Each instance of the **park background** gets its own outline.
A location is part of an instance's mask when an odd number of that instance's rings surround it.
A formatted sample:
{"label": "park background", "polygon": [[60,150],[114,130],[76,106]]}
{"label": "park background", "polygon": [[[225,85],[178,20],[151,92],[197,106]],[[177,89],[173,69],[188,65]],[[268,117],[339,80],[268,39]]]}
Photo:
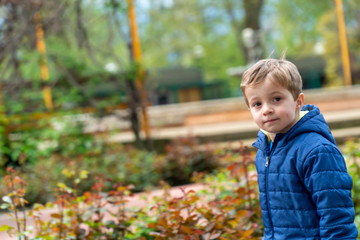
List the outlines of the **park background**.
{"label": "park background", "polygon": [[[0,146],[3,183],[0,188],[3,214],[12,213],[12,217],[1,222],[0,230],[13,232],[25,239],[35,234],[39,237],[96,239],[210,239],[255,238],[261,236],[262,225],[257,196],[256,178],[253,165],[254,153],[251,143],[257,131],[244,104],[239,86],[242,72],[257,59],[268,57],[278,58],[283,54],[297,65],[302,76],[308,103],[318,104],[326,117],[337,141],[341,147],[354,180],[353,194],[359,227],[360,190],[359,143],[360,129],[359,103],[360,89],[360,21],[359,0],[336,1],[226,0],[88,0],[30,1],[5,0],[0,2],[0,79],[1,137]],[[143,193],[193,183],[203,186],[196,194],[184,191],[182,197],[172,198],[167,195],[154,200],[149,197],[145,207],[134,204],[133,194]],[[48,222],[40,221],[39,213],[47,202],[48,209],[58,209],[49,215]],[[106,213],[105,205],[97,205],[99,200],[120,210],[115,214]],[[31,215],[28,221],[22,220],[19,216],[22,209]]]}

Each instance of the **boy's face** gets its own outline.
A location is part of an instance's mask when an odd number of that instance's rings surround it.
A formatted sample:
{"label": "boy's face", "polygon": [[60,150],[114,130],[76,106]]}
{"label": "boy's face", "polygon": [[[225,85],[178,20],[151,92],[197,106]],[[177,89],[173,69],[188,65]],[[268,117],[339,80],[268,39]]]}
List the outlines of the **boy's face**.
{"label": "boy's face", "polygon": [[258,126],[269,133],[273,141],[276,134],[279,133],[285,133],[298,121],[298,113],[303,105],[304,99],[303,93],[300,94],[297,100],[295,100],[290,92],[285,88],[279,85],[274,84],[268,77],[263,83],[253,87],[247,87],[245,90],[245,96],[247,97],[249,104],[249,108],[253,117],[253,118]]}

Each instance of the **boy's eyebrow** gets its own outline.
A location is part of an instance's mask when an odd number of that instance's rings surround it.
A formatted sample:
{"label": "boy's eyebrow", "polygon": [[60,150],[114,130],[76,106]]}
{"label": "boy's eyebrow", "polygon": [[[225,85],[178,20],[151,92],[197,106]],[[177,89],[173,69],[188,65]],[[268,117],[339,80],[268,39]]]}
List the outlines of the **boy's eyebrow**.
{"label": "boy's eyebrow", "polygon": [[256,101],[261,97],[257,96],[255,96],[253,97],[248,99],[249,104],[251,102]]}
{"label": "boy's eyebrow", "polygon": [[276,90],[272,92],[270,92],[268,93],[272,95],[275,94],[284,94],[281,92]]}
{"label": "boy's eyebrow", "polygon": [[[251,101],[255,101],[259,99],[260,98],[262,97],[258,95],[256,95],[250,98],[248,98],[248,102],[250,103]],[[282,95],[283,93],[277,90],[273,90],[275,91],[271,91],[267,94],[270,95],[274,95],[278,94]]]}

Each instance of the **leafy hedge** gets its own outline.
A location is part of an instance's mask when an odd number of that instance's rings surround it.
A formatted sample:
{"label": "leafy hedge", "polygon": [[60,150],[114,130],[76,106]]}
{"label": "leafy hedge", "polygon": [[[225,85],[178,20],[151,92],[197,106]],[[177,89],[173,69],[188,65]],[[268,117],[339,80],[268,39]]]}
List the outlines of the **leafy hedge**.
{"label": "leafy hedge", "polygon": [[[12,141],[6,150],[3,145],[2,153],[8,152],[12,160],[9,165],[14,165],[29,186],[26,197],[30,204],[37,202],[44,203],[53,199],[53,190],[59,181],[67,183],[64,173],[64,169],[71,169],[69,174],[75,175],[79,174],[79,169],[86,169],[89,176],[78,184],[77,188],[80,193],[87,191],[94,184],[96,175],[112,179],[112,181],[134,186],[133,192],[143,191],[150,188],[159,187],[160,180],[164,180],[173,186],[191,183],[192,172],[211,172],[218,167],[219,158],[212,149],[201,150],[197,148],[198,139],[190,137],[177,139],[167,145],[165,153],[161,154],[137,149],[129,145],[109,142],[95,134],[84,134],[82,126],[65,117],[61,123],[57,121],[53,122],[44,121],[44,125],[54,127],[19,133],[16,141]],[[4,189],[0,187],[0,195],[4,195]],[[5,174],[4,169],[0,174],[2,178]],[[111,190],[107,187],[106,191]]]}
{"label": "leafy hedge", "polygon": [[[80,194],[76,187],[88,177],[88,172],[84,170],[76,174],[67,169],[62,171],[70,184],[58,183],[54,192],[55,198],[53,202],[47,204],[46,207],[54,209],[49,221],[42,219],[41,211],[45,209],[44,205],[36,204],[25,214],[26,198],[26,182],[19,177],[17,172],[11,168],[7,169],[8,174],[4,177],[4,182],[7,188],[7,195],[2,198],[4,202],[1,207],[10,210],[17,227],[3,225],[0,230],[24,239],[146,239],[250,239],[259,238],[262,233],[262,227],[256,181],[256,175],[250,166],[252,157],[249,152],[243,150],[240,162],[234,162],[228,168],[219,170],[217,174],[202,177],[198,176],[204,183],[204,190],[198,193],[182,189],[182,197],[172,197],[169,193],[169,186],[165,184],[163,196],[148,200],[148,205],[142,208],[129,208],[127,204],[134,196],[130,187],[122,184],[115,184],[111,181],[99,177],[89,191]],[[31,218],[35,223],[33,227],[28,226],[26,218]],[[112,184],[111,190],[105,192],[106,184]],[[224,154],[228,158],[234,157]]]}
{"label": "leafy hedge", "polygon": [[[342,149],[346,159],[348,170],[353,180],[352,197],[354,202],[355,210],[355,223],[357,227],[357,229],[360,229],[360,139],[349,139],[344,145],[343,149]],[[360,236],[360,230],[359,232],[359,238]]]}

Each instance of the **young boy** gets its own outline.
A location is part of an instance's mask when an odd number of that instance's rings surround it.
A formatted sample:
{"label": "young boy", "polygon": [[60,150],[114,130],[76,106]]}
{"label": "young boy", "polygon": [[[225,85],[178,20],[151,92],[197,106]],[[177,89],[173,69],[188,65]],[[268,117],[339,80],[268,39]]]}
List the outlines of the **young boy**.
{"label": "young boy", "polygon": [[264,239],[356,239],[358,232],[354,223],[354,208],[351,196],[352,180],[347,171],[344,159],[336,144],[328,126],[318,108],[313,105],[304,105],[304,95],[302,91],[302,79],[295,65],[285,60],[265,59],[259,61],[243,74],[241,89],[254,120],[260,129],[257,140],[252,146],[258,148],[256,159],[256,167],[258,174],[258,180],[263,221],[265,228]]}

